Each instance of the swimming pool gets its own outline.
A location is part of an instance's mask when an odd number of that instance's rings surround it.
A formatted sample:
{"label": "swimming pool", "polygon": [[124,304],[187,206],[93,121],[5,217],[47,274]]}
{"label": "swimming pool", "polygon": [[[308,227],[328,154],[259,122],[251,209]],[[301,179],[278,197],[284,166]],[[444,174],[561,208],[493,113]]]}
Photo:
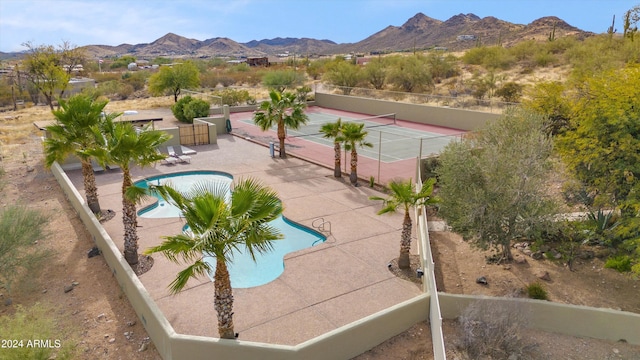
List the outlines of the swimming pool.
{"label": "swimming pool", "polygon": [[[263,285],[272,281],[279,277],[284,272],[284,256],[289,253],[311,247],[325,241],[326,237],[318,232],[280,216],[269,224],[280,230],[285,238],[272,242],[273,250],[264,254],[257,254],[255,263],[247,252],[242,250],[234,253],[228,267],[233,288],[248,288]],[[222,182],[230,186],[234,176],[226,173],[213,171],[195,171],[171,174],[152,177],[136,182],[135,185],[145,188],[150,184],[165,184],[169,182],[179,190],[187,190],[197,182],[206,181]],[[180,217],[180,212],[176,207],[166,202],[158,195],[158,202],[139,211],[138,216],[152,218],[163,218]],[[205,255],[205,260],[211,265],[212,271],[215,270],[215,258]],[[213,282],[213,272],[208,275]]]}

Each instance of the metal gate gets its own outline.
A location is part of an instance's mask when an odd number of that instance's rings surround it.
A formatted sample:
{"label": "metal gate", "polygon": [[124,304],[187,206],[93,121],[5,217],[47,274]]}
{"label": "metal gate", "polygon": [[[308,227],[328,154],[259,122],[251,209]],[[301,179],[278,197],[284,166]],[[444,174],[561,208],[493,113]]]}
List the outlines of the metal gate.
{"label": "metal gate", "polygon": [[192,145],[196,145],[209,144],[209,128],[208,124],[201,124],[184,125],[180,125],[179,128],[180,144],[187,146]]}

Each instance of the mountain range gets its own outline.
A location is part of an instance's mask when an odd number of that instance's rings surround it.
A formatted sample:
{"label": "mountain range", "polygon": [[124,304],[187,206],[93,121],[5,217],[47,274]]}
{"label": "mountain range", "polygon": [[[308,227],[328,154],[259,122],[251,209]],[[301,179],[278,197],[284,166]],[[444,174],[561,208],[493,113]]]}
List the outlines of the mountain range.
{"label": "mountain range", "polygon": [[83,47],[89,56],[102,58],[115,56],[130,55],[140,59],[151,59],[159,56],[168,57],[237,57],[246,56],[250,57],[271,56],[287,52],[304,56],[311,55],[402,51],[440,47],[455,51],[468,49],[479,44],[490,45],[500,44],[508,46],[518,42],[531,39],[542,40],[548,39],[551,34],[557,38],[565,36],[574,36],[583,38],[594,34],[571,26],[561,19],[553,16],[540,18],[527,25],[510,23],[490,16],[481,18],[473,14],[462,14],[456,15],[445,21],[431,18],[419,12],[400,26],[389,26],[359,42],[338,44],[330,40],[321,40],[306,38],[282,38],[255,40],[245,43],[239,43],[226,37],[215,37],[203,41],[186,38],[176,34],[170,33],[148,44],[122,44],[117,46],[99,45],[91,45]]}

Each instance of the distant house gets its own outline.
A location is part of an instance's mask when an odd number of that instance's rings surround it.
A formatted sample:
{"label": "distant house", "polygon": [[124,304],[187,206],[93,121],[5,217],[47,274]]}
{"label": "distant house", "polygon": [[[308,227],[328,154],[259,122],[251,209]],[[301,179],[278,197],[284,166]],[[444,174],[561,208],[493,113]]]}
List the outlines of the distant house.
{"label": "distant house", "polygon": [[253,58],[248,58],[246,59],[246,63],[250,66],[259,66],[268,67],[270,64],[268,57],[255,57]]}
{"label": "distant house", "polygon": [[358,65],[362,65],[362,66],[366,65],[370,62],[370,58],[366,57],[357,57],[356,60],[356,64]]}
{"label": "distant house", "polygon": [[88,88],[95,88],[97,82],[93,79],[87,78],[72,78],[69,82],[68,88],[65,92],[65,97],[68,97],[80,93],[83,89]]}
{"label": "distant house", "polygon": [[474,35],[458,35],[457,37],[457,41],[461,41],[476,40],[476,36]]}

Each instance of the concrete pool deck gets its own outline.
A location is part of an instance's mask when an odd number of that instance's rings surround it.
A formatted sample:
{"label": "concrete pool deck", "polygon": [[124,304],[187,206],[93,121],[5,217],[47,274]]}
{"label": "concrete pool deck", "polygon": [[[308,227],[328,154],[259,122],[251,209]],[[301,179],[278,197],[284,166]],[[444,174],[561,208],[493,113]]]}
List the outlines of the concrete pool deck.
{"label": "concrete pool deck", "polygon": [[[284,203],[284,216],[296,222],[311,227],[313,220],[321,217],[331,223],[332,232],[324,244],[288,255],[285,259],[285,271],[279,278],[263,286],[246,289],[234,289],[234,313],[235,331],[240,333],[241,340],[288,345],[295,345],[421,294],[418,285],[397,278],[387,270],[387,263],[398,255],[402,218],[401,214],[377,216],[380,205],[368,199],[370,195],[379,193],[367,187],[352,187],[348,182],[333,178],[333,170],[292,157],[286,159],[270,158],[267,148],[230,135],[223,135],[218,138],[218,144],[192,147],[199,153],[191,156],[191,164],[158,165],[150,168],[131,170],[135,181],[151,176],[181,171],[214,170],[231,173],[236,179],[254,177],[276,190]],[[206,278],[190,281],[185,290],[176,295],[169,294],[168,285],[185,265],[175,265],[160,255],[154,255],[155,264],[150,271],[140,276],[142,283],[178,333],[214,337],[218,337],[216,314],[213,308],[213,284]],[[121,204],[121,185],[122,175],[120,171],[107,171],[96,174],[102,208],[116,210],[116,217],[103,225],[118,247],[122,250],[123,236]],[[155,219],[139,218],[140,251],[160,243],[162,236],[177,234],[184,223],[179,219]],[[80,170],[66,172],[79,190],[83,187]],[[411,249],[416,250],[415,241]]]}

